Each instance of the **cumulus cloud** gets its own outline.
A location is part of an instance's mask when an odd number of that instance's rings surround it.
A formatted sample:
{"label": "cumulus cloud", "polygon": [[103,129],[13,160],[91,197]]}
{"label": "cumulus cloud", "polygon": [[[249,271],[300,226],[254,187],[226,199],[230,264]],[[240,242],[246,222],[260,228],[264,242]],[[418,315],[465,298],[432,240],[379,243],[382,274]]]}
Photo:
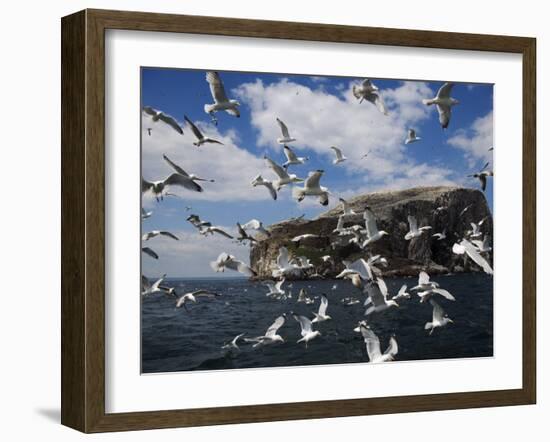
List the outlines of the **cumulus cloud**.
{"label": "cumulus cloud", "polygon": [[[186,200],[198,200],[215,201],[238,200],[250,201],[266,199],[268,196],[264,189],[253,189],[249,182],[259,173],[269,174],[268,170],[263,159],[240,147],[237,133],[233,130],[221,131],[212,124],[200,121],[194,122],[205,135],[221,141],[225,145],[207,144],[198,148],[192,144],[195,140],[190,130],[184,127],[184,135],[179,134],[167,125],[160,122],[153,123],[145,113],[142,117],[142,176],[148,180],[162,180],[174,171],[169,166],[163,159],[161,155],[165,154],[188,173],[209,179],[215,179],[216,183],[200,183],[206,191],[200,193],[175,187],[169,191],[184,196]],[[148,135],[147,128],[152,128],[151,136]]]}
{"label": "cumulus cloud", "polygon": [[491,111],[482,117],[476,119],[468,129],[460,129],[455,132],[453,136],[448,139],[447,143],[452,146],[463,151],[471,167],[480,160],[489,161],[492,159],[492,153],[488,149],[493,146],[493,112]]}
{"label": "cumulus cloud", "polygon": [[[276,119],[280,118],[288,125],[291,135],[298,140],[291,145],[297,150],[311,150],[330,161],[334,155],[329,146],[334,145],[340,147],[349,159],[341,165],[350,173],[367,174],[369,182],[374,186],[393,185],[400,183],[405,186],[414,181],[423,182],[427,170],[434,184],[450,183],[452,172],[445,168],[418,163],[409,157],[403,142],[408,128],[420,123],[431,116],[430,108],[422,104],[422,99],[433,96],[433,91],[423,82],[402,82],[397,88],[380,91],[389,111],[388,117],[382,114],[368,102],[359,103],[351,93],[352,83],[348,84],[337,97],[320,88],[312,89],[285,79],[275,83],[265,84],[260,79],[241,85],[232,92],[251,108],[251,124],[257,131],[257,148],[280,149],[276,141],[280,135]],[[370,150],[368,160],[362,160],[363,155]],[[410,177],[416,171],[418,176]]]}

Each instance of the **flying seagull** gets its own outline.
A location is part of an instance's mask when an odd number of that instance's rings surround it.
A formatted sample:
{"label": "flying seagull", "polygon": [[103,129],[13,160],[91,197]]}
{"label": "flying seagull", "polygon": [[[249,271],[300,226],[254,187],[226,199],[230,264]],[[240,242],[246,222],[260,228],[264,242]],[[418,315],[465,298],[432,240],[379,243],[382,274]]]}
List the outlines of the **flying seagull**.
{"label": "flying seagull", "polygon": [[382,355],[380,348],[380,341],[377,335],[367,326],[360,324],[359,328],[364,340],[370,363],[377,363],[393,361],[398,352],[398,345],[394,336],[390,337],[389,344],[385,352]]}
{"label": "flying seagull", "polygon": [[216,226],[207,226],[209,227],[204,227],[199,230],[199,233],[204,236],[213,235],[217,233],[227,238],[232,239],[233,239],[233,236],[228,233],[221,228]]}
{"label": "flying seagull", "polygon": [[446,229],[444,229],[443,232],[439,233],[436,233],[431,236],[435,238],[436,238],[436,240],[440,241],[447,238],[446,231]]}
{"label": "flying seagull", "polygon": [[487,178],[490,177],[494,176],[494,172],[491,170],[487,170],[489,163],[484,164],[486,165],[478,172],[467,176],[470,177],[476,178],[480,181],[482,191],[485,192],[487,183]]}
{"label": "flying seagull", "polygon": [[425,330],[430,330],[430,336],[433,332],[436,327],[442,327],[448,324],[454,322],[449,318],[448,318],[443,309],[439,304],[432,299],[430,299],[430,303],[433,307],[433,311],[432,322],[427,322],[425,325]]}
{"label": "flying seagull", "polygon": [[364,314],[367,316],[375,312],[381,312],[393,307],[399,307],[398,303],[392,299],[388,300],[388,290],[386,285],[382,278],[376,278],[376,281],[371,281],[366,285],[365,290],[368,296],[364,304],[367,308]]}
{"label": "flying seagull", "polygon": [[144,234],[142,237],[142,241],[146,241],[159,235],[166,236],[171,238],[175,240],[179,240],[179,238],[175,235],[170,232],[166,231],[154,230]]}
{"label": "flying seagull", "polygon": [[411,298],[411,294],[408,292],[407,291],[407,285],[403,284],[405,285],[402,285],[398,292],[392,299],[392,300],[409,299]]}
{"label": "flying seagull", "polygon": [[294,141],[296,141],[296,139],[291,137],[288,129],[284,122],[278,118],[276,118],[276,120],[280,128],[282,135],[283,136],[279,138],[278,137],[277,142],[284,145]]}
{"label": "flying seagull", "polygon": [[408,130],[407,139],[405,140],[405,144],[409,144],[421,140],[421,138],[417,136],[415,131],[414,129],[410,129]]}
{"label": "flying seagull", "polygon": [[354,96],[358,99],[361,104],[364,99],[375,105],[382,114],[387,115],[388,113],[386,108],[384,102],[379,93],[379,89],[368,79],[364,79],[360,85],[353,85],[352,91]]}
{"label": "flying seagull", "polygon": [[245,338],[245,342],[252,342],[256,343],[252,346],[255,348],[261,346],[273,344],[277,342],[285,343],[285,340],[278,334],[278,330],[284,325],[286,319],[286,315],[284,314],[278,317],[277,317],[273,324],[269,327],[263,336],[259,336],[254,338]]}
{"label": "flying seagull", "polygon": [[142,193],[149,192],[153,193],[157,201],[162,200],[165,194],[164,191],[167,186],[180,186],[192,191],[201,192],[203,191],[202,187],[195,182],[188,176],[177,173],[173,173],[163,180],[155,181],[148,181],[142,178],[142,185],[141,187]]}
{"label": "flying seagull", "polygon": [[452,294],[446,290],[438,287],[433,287],[423,291],[416,292],[420,298],[420,302],[424,303],[425,302],[432,299],[433,295],[437,294],[443,297],[448,300],[453,301],[457,300]]}
{"label": "flying seagull", "polygon": [[266,180],[261,176],[263,175],[257,175],[251,182],[251,183],[253,187],[257,187],[259,185],[265,186],[268,190],[273,200],[277,200],[277,192],[271,181]]}
{"label": "flying seagull", "polygon": [[301,271],[300,267],[296,264],[290,262],[288,250],[286,247],[279,247],[279,253],[276,259],[276,262],[273,267],[272,274],[273,278],[279,278],[279,277],[296,275],[300,273]]}
{"label": "flying seagull", "polygon": [[305,347],[307,350],[308,342],[321,335],[321,332],[317,330],[313,332],[312,325],[312,321],[306,317],[301,315],[293,315],[294,319],[300,324],[301,330],[301,338],[296,342],[298,343],[305,342]]}
{"label": "flying seagull", "polygon": [[163,153],[163,158],[175,171],[181,175],[188,177],[193,181],[198,181],[215,182],[215,180],[213,179],[207,179],[196,176],[198,175],[193,174],[189,174],[179,166],[172,161],[164,154]]}
{"label": "flying seagull", "polygon": [[198,298],[213,298],[221,295],[217,293],[207,290],[202,290],[195,290],[197,291],[187,293],[179,297],[176,303],[176,308],[184,307],[187,311],[186,302],[191,302],[196,303]]}
{"label": "flying seagull", "polygon": [[249,241],[249,244],[255,243],[256,239],[248,234],[241,224],[238,221],[236,224],[238,233],[237,242],[242,243],[245,241]]}
{"label": "flying seagull", "polygon": [[209,137],[205,137],[195,124],[186,116],[184,114],[184,118],[187,123],[188,124],[197,140],[196,142],[193,142],[193,145],[199,147],[203,144],[207,143],[211,143],[223,145],[223,143],[215,139]]}
{"label": "flying seagull", "polygon": [[289,146],[285,145],[284,146],[284,153],[287,159],[287,160],[283,165],[285,168],[291,165],[298,165],[303,164],[310,158],[306,157],[298,157],[295,153]]}
{"label": "flying seagull", "polygon": [[268,287],[269,291],[266,295],[268,297],[284,295],[285,291],[282,289],[282,285],[283,285],[285,281],[284,277],[283,279],[277,282],[267,282],[264,284]]}
{"label": "flying seagull", "polygon": [[422,272],[419,272],[418,281],[418,285],[415,286],[410,289],[413,290],[420,290],[424,291],[439,287],[439,283],[432,281],[430,281],[430,277],[428,273],[424,271],[420,271]]}
{"label": "flying seagull", "polygon": [[183,130],[174,118],[168,115],[161,111],[155,109],[149,106],[144,106],[143,110],[146,114],[151,115],[154,122],[161,121],[167,124],[179,133],[183,135]]}
{"label": "flying seagull", "polygon": [[202,221],[199,216],[195,214],[192,214],[188,216],[186,220],[192,224],[192,225],[200,230],[204,227],[210,227],[211,223],[206,221]]}
{"label": "flying seagull", "polygon": [[159,259],[159,255],[150,248],[148,247],[142,247],[142,252],[153,258],[158,260]]}
{"label": "flying seagull", "polygon": [[236,271],[248,277],[255,276],[256,274],[251,268],[241,261],[237,259],[233,256],[224,252],[217,257],[216,261],[210,262],[210,265],[213,270],[217,272],[224,272],[226,268],[230,270]]}
{"label": "flying seagull", "polygon": [[256,231],[267,237],[271,237],[271,233],[267,230],[264,227],[262,222],[256,219],[252,219],[246,223],[241,227],[246,230],[251,229]]}
{"label": "flying seagull", "polygon": [[278,179],[272,182],[278,192],[284,185],[295,183],[302,182],[305,180],[298,178],[296,174],[289,174],[285,168],[279,165],[272,160],[268,156],[263,156],[268,166],[278,177]]}
{"label": "flying seagull", "polygon": [[433,227],[429,226],[425,226],[418,228],[417,219],[413,216],[408,215],[408,219],[409,227],[409,232],[405,235],[404,239],[409,240],[420,236],[426,231],[431,229]]}
{"label": "flying seagull", "polygon": [[142,275],[141,280],[141,285],[142,289],[141,294],[144,296],[146,296],[154,294],[163,292],[162,288],[160,286],[166,276],[166,274],[164,274],[161,278],[157,279],[152,285],[146,277]]}
{"label": "flying seagull", "polygon": [[389,233],[383,230],[378,230],[376,219],[375,215],[369,207],[365,207],[364,215],[367,237],[367,239],[363,242],[362,247],[364,248],[373,243],[381,239],[385,235]]}
{"label": "flying seagull", "polygon": [[205,112],[209,114],[214,122],[218,122],[214,116],[214,113],[220,111],[224,111],[236,117],[240,117],[240,113],[238,108],[241,104],[236,100],[227,98],[222,80],[217,72],[209,71],[206,74],[206,79],[210,87],[211,94],[215,102],[214,104],[206,104],[204,107]]}
{"label": "flying seagull", "polygon": [[466,253],[470,258],[473,261],[483,269],[485,273],[489,274],[493,274],[493,270],[487,261],[480,253],[476,246],[466,239],[462,239],[461,243],[454,243],[452,250],[455,254],[462,254]]}
{"label": "flying seagull", "polygon": [[459,101],[455,99],[450,96],[451,90],[453,87],[453,83],[447,83],[449,82],[443,84],[437,93],[436,97],[429,99],[424,99],[423,102],[424,104],[429,106],[435,104],[437,108],[439,115],[439,121],[443,129],[447,128],[449,124],[451,116],[451,109],[453,105],[459,104]]}
{"label": "flying seagull", "polygon": [[356,215],[356,212],[353,211],[350,206],[348,202],[348,201],[343,198],[339,198],[339,200],[342,204],[342,208],[343,212],[341,216],[344,217],[346,217]]}
{"label": "flying seagull", "polygon": [[341,150],[335,146],[331,146],[330,148],[334,151],[335,155],[335,158],[332,163],[334,164],[332,165],[336,165],[348,159],[344,156]]}
{"label": "flying seagull", "polygon": [[321,297],[320,305],[317,313],[314,312],[315,317],[311,322],[315,323],[318,322],[323,322],[331,319],[331,317],[326,313],[328,306],[328,301],[327,297],[323,294]]}
{"label": "flying seagull", "polygon": [[293,195],[296,200],[300,202],[307,196],[319,196],[319,201],[323,206],[327,206],[329,202],[329,192],[327,188],[320,185],[320,180],[324,172],[323,170],[317,170],[309,173],[307,178],[304,183],[304,188],[294,187],[293,190]]}

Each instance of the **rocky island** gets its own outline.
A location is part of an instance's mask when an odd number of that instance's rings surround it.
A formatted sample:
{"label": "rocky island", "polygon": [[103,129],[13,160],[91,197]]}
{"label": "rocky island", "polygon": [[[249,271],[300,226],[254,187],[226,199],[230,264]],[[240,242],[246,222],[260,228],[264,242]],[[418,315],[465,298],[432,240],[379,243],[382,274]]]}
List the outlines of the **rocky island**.
{"label": "rocky island", "polygon": [[[251,266],[257,274],[257,279],[270,279],[272,275],[271,268],[277,257],[280,247],[286,246],[292,256],[304,256],[310,259],[314,267],[313,273],[318,277],[333,278],[344,269],[343,260],[351,261],[371,255],[380,254],[388,260],[388,266],[381,268],[383,276],[416,276],[421,269],[433,274],[480,271],[479,267],[462,255],[452,253],[453,244],[465,237],[467,231],[472,229],[471,223],[478,223],[484,219],[481,230],[492,245],[493,218],[484,195],[481,191],[468,188],[439,186],[435,187],[419,187],[397,191],[386,191],[359,195],[347,201],[356,214],[347,216],[345,225],[364,224],[363,213],[367,206],[375,213],[379,229],[387,231],[388,235],[363,250],[356,244],[348,244],[341,247],[332,245],[337,234],[334,230],[343,211],[342,204],[312,220],[302,219],[292,219],[269,226],[270,236],[257,238],[258,242],[252,246],[250,253]],[[432,226],[431,231],[409,241],[404,238],[409,229],[407,219],[409,215],[415,216],[419,226]],[[297,243],[290,240],[303,234],[313,234],[318,236]],[[439,240],[431,235],[446,231],[446,238]],[[333,258],[325,262],[320,258],[328,254]],[[488,253],[487,258],[492,262],[492,252]]]}

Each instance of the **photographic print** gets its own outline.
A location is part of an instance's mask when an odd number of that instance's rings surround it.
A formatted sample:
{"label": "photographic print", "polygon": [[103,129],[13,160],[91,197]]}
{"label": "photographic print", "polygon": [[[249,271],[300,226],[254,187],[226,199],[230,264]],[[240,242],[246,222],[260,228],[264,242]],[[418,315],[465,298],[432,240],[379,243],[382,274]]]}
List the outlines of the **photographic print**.
{"label": "photographic print", "polygon": [[141,67],[141,366],[143,374],[173,372],[473,358],[493,357],[493,85],[446,81],[343,77],[301,74],[213,71],[152,67]]}

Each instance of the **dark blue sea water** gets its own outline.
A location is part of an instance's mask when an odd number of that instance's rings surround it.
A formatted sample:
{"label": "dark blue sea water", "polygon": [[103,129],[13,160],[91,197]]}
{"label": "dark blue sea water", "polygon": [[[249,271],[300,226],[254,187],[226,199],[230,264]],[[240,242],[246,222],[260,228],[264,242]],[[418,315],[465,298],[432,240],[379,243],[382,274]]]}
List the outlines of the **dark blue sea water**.
{"label": "dark blue sea water", "polygon": [[[277,300],[266,297],[267,289],[262,283],[239,279],[171,279],[165,285],[177,287],[178,295],[201,288],[218,291],[222,296],[212,299],[202,299],[195,304],[189,303],[189,312],[183,308],[175,309],[175,299],[164,295],[153,295],[142,299],[142,373],[263,367],[369,362],[361,334],[353,331],[358,321],[364,319],[363,294],[349,282],[340,280],[304,281],[292,281],[293,299]],[[412,360],[493,356],[493,279],[485,274],[461,274],[431,277],[456,297],[456,303],[437,297],[454,324],[436,329],[430,337],[423,327],[432,317],[432,307],[429,303],[420,304],[415,294],[411,300],[401,300],[400,308],[370,315],[368,323],[381,340],[382,352],[386,348],[390,335],[395,334],[400,349],[395,360]],[[279,314],[293,312],[313,318],[312,312],[318,310],[319,298],[311,306],[296,302],[298,291],[305,286],[312,298],[325,293],[329,300],[328,313],[333,319],[316,325],[323,335],[309,343],[307,350],[296,342],[300,337],[300,326],[290,315],[279,333],[287,342],[256,349],[245,343],[240,343],[241,351],[232,355],[221,350],[221,346],[238,334],[245,332],[248,337],[263,335]],[[415,286],[417,278],[387,278],[386,282],[392,296],[402,284]],[[361,303],[350,306],[341,305],[340,299],[350,296],[361,299]]]}

